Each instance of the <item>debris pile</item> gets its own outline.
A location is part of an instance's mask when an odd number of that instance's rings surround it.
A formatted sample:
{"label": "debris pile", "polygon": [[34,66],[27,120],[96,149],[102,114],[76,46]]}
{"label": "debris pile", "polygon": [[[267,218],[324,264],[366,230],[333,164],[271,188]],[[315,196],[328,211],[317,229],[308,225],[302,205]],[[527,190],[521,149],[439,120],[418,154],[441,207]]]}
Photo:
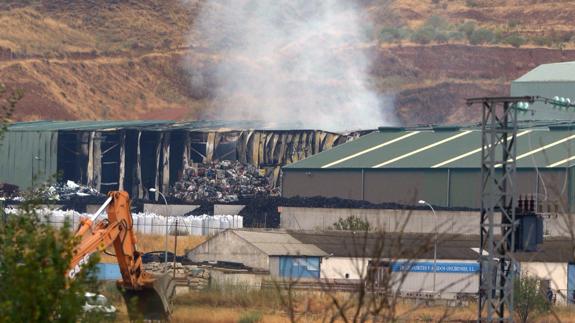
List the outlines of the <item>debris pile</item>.
{"label": "debris pile", "polygon": [[81,185],[69,180],[65,183],[59,183],[48,187],[44,189],[40,192],[46,200],[70,200],[79,197],[98,197],[105,196],[93,188]]}
{"label": "debris pile", "polygon": [[[203,290],[209,287],[211,278],[211,273],[209,269],[199,265],[185,265],[181,263],[175,263],[176,278],[180,278],[177,282],[179,286],[187,286],[191,290]],[[144,271],[160,274],[166,272],[170,273],[174,271],[174,266],[172,262],[164,263],[157,262],[143,263]]]}
{"label": "debris pile", "polygon": [[185,201],[204,201],[229,203],[238,201],[239,199],[248,198],[272,196],[278,195],[279,191],[273,188],[265,174],[255,167],[251,165],[245,165],[238,161],[229,161],[225,160],[206,164],[195,164],[185,169],[182,179],[175,184],[170,193],[173,198]]}
{"label": "debris pile", "polygon": [[[415,204],[381,203],[377,204],[366,201],[362,201],[318,196],[314,197],[301,197],[298,196],[289,198],[281,197],[255,198],[255,199],[240,201],[246,207],[238,213],[244,217],[244,227],[255,227],[278,228],[280,225],[280,207],[326,208],[363,209],[388,209],[405,210],[409,213],[409,210],[427,210],[426,206]],[[460,207],[448,207],[434,206],[434,210],[467,211],[478,211],[475,209]]]}
{"label": "debris pile", "polygon": [[4,200],[9,199],[13,199],[19,196],[19,190],[18,186],[6,183],[0,183],[0,199]]}

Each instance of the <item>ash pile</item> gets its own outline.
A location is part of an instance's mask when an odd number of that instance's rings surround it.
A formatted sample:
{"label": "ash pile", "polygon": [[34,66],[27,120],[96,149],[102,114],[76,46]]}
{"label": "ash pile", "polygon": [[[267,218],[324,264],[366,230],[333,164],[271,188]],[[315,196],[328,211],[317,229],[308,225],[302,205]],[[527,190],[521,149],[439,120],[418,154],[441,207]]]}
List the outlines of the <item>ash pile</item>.
{"label": "ash pile", "polygon": [[0,183],[0,199],[10,201],[20,202],[25,200],[31,196],[36,199],[39,199],[45,201],[64,201],[94,199],[95,201],[99,201],[106,196],[105,195],[90,187],[78,184],[69,180],[65,183],[47,184],[40,184],[31,191],[20,191],[18,186],[4,183]]}
{"label": "ash pile", "polygon": [[42,188],[38,193],[43,197],[48,200],[56,200],[61,201],[70,200],[78,198],[96,197],[96,198],[106,196],[95,189],[90,187],[78,184],[69,180],[65,183],[60,183],[46,187]]}
{"label": "ash pile", "polygon": [[239,201],[241,199],[272,196],[279,196],[279,190],[271,185],[270,180],[263,171],[249,164],[243,164],[238,161],[229,161],[225,160],[206,164],[195,164],[185,169],[181,180],[175,183],[170,193],[171,197],[185,201],[198,201],[221,202],[227,203]]}
{"label": "ash pile", "polygon": [[0,183],[0,200],[11,200],[17,198],[20,194],[18,186],[6,183]]}

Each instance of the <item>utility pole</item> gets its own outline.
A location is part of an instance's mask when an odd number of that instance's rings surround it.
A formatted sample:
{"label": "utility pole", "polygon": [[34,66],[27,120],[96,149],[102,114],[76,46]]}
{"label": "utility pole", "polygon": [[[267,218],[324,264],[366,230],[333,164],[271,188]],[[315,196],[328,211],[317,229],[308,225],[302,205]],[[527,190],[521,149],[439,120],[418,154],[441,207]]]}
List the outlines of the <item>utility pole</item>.
{"label": "utility pole", "polygon": [[175,227],[175,234],[174,247],[173,266],[173,277],[175,280],[176,276],[176,264],[177,248],[178,230],[178,219],[176,216]]}
{"label": "utility pole", "polygon": [[[518,125],[517,120],[518,110],[522,110],[530,103],[535,102],[535,97],[488,97],[467,99],[467,105],[482,104],[482,110],[481,191],[480,236],[480,278],[478,316],[478,322],[513,322],[513,287],[517,266],[513,254],[515,250],[515,231],[517,224],[515,215],[517,204],[516,192],[514,188],[516,169],[516,142]],[[500,219],[496,219],[496,214],[500,214]]]}

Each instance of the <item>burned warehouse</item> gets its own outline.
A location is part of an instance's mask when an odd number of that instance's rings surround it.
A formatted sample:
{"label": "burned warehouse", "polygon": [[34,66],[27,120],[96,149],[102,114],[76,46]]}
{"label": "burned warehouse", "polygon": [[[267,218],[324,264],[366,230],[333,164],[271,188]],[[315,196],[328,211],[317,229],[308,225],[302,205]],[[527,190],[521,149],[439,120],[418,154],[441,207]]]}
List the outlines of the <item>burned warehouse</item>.
{"label": "burned warehouse", "polygon": [[[217,193],[201,187],[202,183],[192,180],[198,173],[210,181],[210,187],[219,185],[225,188],[242,185],[242,181],[254,182],[261,186],[264,177],[269,188],[277,187],[280,179],[279,173],[281,166],[300,160],[350,140],[360,134],[342,134],[313,130],[277,130],[269,129],[256,122],[229,122],[201,121],[193,122],[151,121],[41,121],[16,123],[9,127],[0,146],[1,156],[0,182],[16,185],[24,189],[52,179],[57,175],[61,182],[69,180],[92,187],[103,193],[113,190],[126,190],[135,198],[145,198],[149,188],[155,188],[162,192],[167,192],[180,180],[179,187],[193,192],[179,196],[187,199],[208,197]],[[233,161],[222,164],[223,160]]]}

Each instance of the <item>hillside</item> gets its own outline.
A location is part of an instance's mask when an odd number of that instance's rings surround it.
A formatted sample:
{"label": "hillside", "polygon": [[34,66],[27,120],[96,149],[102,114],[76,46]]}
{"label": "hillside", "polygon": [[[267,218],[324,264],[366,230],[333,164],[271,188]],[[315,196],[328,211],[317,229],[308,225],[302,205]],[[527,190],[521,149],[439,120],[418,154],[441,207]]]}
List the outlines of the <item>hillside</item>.
{"label": "hillside", "polygon": [[[73,1],[69,0],[19,1],[2,0],[0,6],[0,79],[8,87],[25,89],[25,96],[16,110],[15,120],[60,119],[194,119],[202,117],[221,118],[214,111],[214,93],[217,83],[213,75],[213,64],[223,59],[208,37],[192,29],[201,6],[206,6],[207,0],[139,0]],[[369,26],[370,41],[341,51],[342,58],[359,50],[373,58],[369,78],[379,93],[392,95],[396,112],[400,121],[406,124],[476,121],[478,115],[463,104],[465,97],[507,94],[509,82],[539,64],[560,61],[575,60],[572,39],[571,18],[575,12],[575,3],[570,1],[529,1],[465,0],[356,0]],[[237,59],[234,64],[252,68],[253,62]],[[328,87],[337,92],[337,81]]]}

